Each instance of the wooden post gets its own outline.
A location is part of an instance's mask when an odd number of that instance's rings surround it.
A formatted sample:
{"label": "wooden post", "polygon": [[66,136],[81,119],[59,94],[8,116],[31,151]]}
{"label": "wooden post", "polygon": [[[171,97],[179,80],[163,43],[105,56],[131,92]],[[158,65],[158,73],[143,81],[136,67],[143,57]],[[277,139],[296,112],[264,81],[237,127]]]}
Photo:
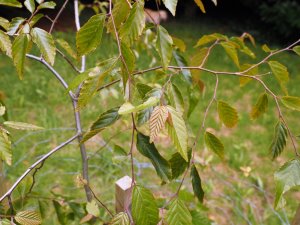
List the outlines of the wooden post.
{"label": "wooden post", "polygon": [[294,217],[293,222],[292,220],[292,225],[300,225],[300,204],[299,204],[298,208]]}
{"label": "wooden post", "polygon": [[124,176],[115,183],[115,201],[116,213],[123,212],[125,212],[130,209],[131,205],[132,187],[132,179],[128,176]]}

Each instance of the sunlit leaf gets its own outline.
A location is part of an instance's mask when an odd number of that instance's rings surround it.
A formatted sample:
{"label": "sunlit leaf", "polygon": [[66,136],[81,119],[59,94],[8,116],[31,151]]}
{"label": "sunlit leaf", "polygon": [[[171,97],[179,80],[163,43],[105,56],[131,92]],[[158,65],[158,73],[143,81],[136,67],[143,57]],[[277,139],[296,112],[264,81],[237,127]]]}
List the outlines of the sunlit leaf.
{"label": "sunlit leaf", "polygon": [[34,16],[32,18],[29,22],[30,27],[33,27],[40,19],[44,17],[44,15],[40,13],[39,13]]}
{"label": "sunlit leaf", "polygon": [[165,28],[159,25],[157,29],[157,35],[156,48],[160,56],[164,69],[168,69],[167,68],[170,62],[172,55],[172,49],[173,41],[171,37]]}
{"label": "sunlit leaf", "polygon": [[0,17],[0,26],[4,28],[6,30],[8,30],[10,24],[8,20],[2,17]]}
{"label": "sunlit leaf", "polygon": [[42,223],[42,221],[41,217],[39,213],[34,211],[27,210],[25,211],[21,211],[16,214],[14,218],[15,218],[16,221],[22,225],[38,225]]}
{"label": "sunlit leaf", "polygon": [[48,1],[50,2],[44,2],[40,4],[37,8],[38,10],[45,9],[54,9],[56,5],[56,3],[52,1]]}
{"label": "sunlit leaf", "polygon": [[225,126],[230,128],[235,127],[238,121],[238,114],[236,110],[228,104],[227,103],[222,101],[218,101],[218,112],[220,120],[222,121]]}
{"label": "sunlit leaf", "polygon": [[24,4],[27,9],[32,13],[34,12],[35,8],[35,1],[33,0],[25,0]]}
{"label": "sunlit leaf", "polygon": [[105,20],[106,16],[103,14],[99,14],[92,16],[80,29],[76,35],[76,45],[79,56],[85,55],[95,50],[101,42],[104,25]]}
{"label": "sunlit leaf", "polygon": [[256,119],[267,111],[268,105],[268,98],[266,93],[262,93],[264,94],[261,94],[256,103],[253,107],[251,111],[250,115],[252,119]]}
{"label": "sunlit leaf", "polygon": [[300,186],[300,162],[298,159],[294,159],[284,164],[280,169],[275,172],[274,176],[276,184],[276,196],[274,206],[275,204],[275,209],[278,205],[278,204],[282,198],[282,195],[294,187],[296,187]]}
{"label": "sunlit leaf", "polygon": [[172,105],[175,106],[177,113],[178,111],[181,115],[181,117],[184,113],[184,101],[181,93],[178,87],[174,84],[172,84],[169,89],[169,93],[170,99]]}
{"label": "sunlit leaf", "polygon": [[12,154],[11,143],[10,139],[8,135],[4,130],[0,130],[0,159],[4,161],[9,165],[13,164],[12,163]]}
{"label": "sunlit leaf", "polygon": [[224,158],[224,145],[222,143],[216,136],[209,132],[205,132],[204,137],[205,143],[207,147],[208,148],[215,153],[222,159]]}
{"label": "sunlit leaf", "polygon": [[[244,64],[240,66],[240,71],[245,72],[243,71],[248,71],[243,74],[250,76],[254,76],[258,74],[258,67],[253,67],[251,70],[250,68],[254,65],[250,64]],[[241,87],[245,86],[248,83],[253,80],[254,79],[252,79],[248,77],[239,76],[241,77],[239,77],[240,85]]]}
{"label": "sunlit leaf", "polygon": [[13,18],[7,31],[7,34],[11,36],[15,34],[18,30],[20,26],[25,20],[25,19],[20,17],[16,17],[14,18]]}
{"label": "sunlit leaf", "polygon": [[293,51],[298,55],[300,56],[300,45],[293,47]]}
{"label": "sunlit leaf", "polygon": [[3,124],[8,127],[19,130],[28,130],[32,131],[37,130],[41,130],[45,128],[34,125],[26,123],[21,122],[9,121],[5,121]]}
{"label": "sunlit leaf", "polygon": [[133,189],[132,198],[132,214],[133,220],[135,224],[148,225],[157,225],[157,224],[159,220],[159,211],[154,198],[151,192],[147,189],[143,187],[136,185],[135,185]]}
{"label": "sunlit leaf", "polygon": [[176,198],[171,203],[169,207],[166,218],[166,221],[168,225],[192,225],[192,217],[188,209],[185,205],[180,199]]}
{"label": "sunlit leaf", "polygon": [[110,222],[109,225],[130,225],[130,221],[128,216],[127,213],[123,212],[119,212],[121,213],[116,214]]}
{"label": "sunlit leaf", "polygon": [[233,61],[237,67],[240,67],[239,62],[239,60],[237,50],[235,46],[235,45],[230,42],[222,42],[221,45],[224,49],[225,51],[228,55]]}
{"label": "sunlit leaf", "polygon": [[39,28],[33,28],[32,31],[33,41],[36,43],[42,54],[42,55],[47,62],[51,65],[53,65],[55,60],[56,50],[55,43],[54,45],[54,40],[51,34],[50,34],[44,30]]}
{"label": "sunlit leaf", "polygon": [[203,0],[194,0],[197,5],[203,13],[206,13],[204,5],[202,1]]}
{"label": "sunlit leaf", "polygon": [[23,79],[24,66],[28,44],[28,38],[26,34],[20,34],[14,41],[12,47],[12,55],[14,64],[19,75],[19,79]]}
{"label": "sunlit leaf", "polygon": [[159,99],[155,97],[150,97],[148,100],[143,103],[137,106],[133,106],[131,103],[127,102],[122,105],[119,110],[119,114],[122,115],[128,114],[130,113],[137,112],[150,107],[156,105],[159,101]]}
{"label": "sunlit leaf", "polygon": [[158,135],[161,130],[165,127],[165,123],[167,119],[168,115],[168,110],[166,106],[156,106],[153,111],[151,115],[149,123],[150,129],[150,143],[152,143]]}
{"label": "sunlit leaf", "polygon": [[270,154],[271,152],[272,158],[273,160],[277,158],[282,152],[284,149],[286,145],[287,138],[288,132],[287,134],[287,129],[283,123],[282,122],[278,122],[275,128],[275,130],[273,140],[269,148]]}
{"label": "sunlit leaf", "polygon": [[88,202],[86,206],[86,209],[88,213],[96,217],[99,217],[100,215],[99,207],[96,202],[95,200],[91,200],[93,201]]}
{"label": "sunlit leaf", "polygon": [[158,175],[162,180],[166,182],[171,178],[171,174],[170,165],[168,161],[161,156],[153,143],[150,143],[150,138],[138,132],[137,137],[137,148],[140,153],[146,157],[150,159]]}
{"label": "sunlit leaf", "polygon": [[176,13],[176,9],[178,1],[179,0],[163,0],[163,2],[167,9],[171,12],[174,17]]}
{"label": "sunlit leaf", "polygon": [[169,112],[169,116],[170,120],[168,127],[168,133],[170,137],[175,145],[178,151],[185,160],[188,161],[188,155],[187,151],[188,143],[188,135],[186,126],[184,121],[180,113],[176,111],[173,107],[169,106],[167,106]]}
{"label": "sunlit leaf", "polygon": [[8,6],[13,7],[22,8],[22,5],[19,1],[15,0],[0,0],[0,5]]}
{"label": "sunlit leaf", "polygon": [[77,59],[77,55],[75,51],[73,49],[68,42],[62,39],[56,39],[55,41],[74,59]]}
{"label": "sunlit leaf", "polygon": [[[130,12],[130,5],[129,5],[127,0],[118,0],[116,1],[115,1],[112,12],[112,14],[114,18],[114,22],[117,29],[118,30],[122,24],[126,19],[128,16]],[[114,33],[114,30],[112,21],[112,17],[109,17],[109,19],[107,25],[109,32]]]}
{"label": "sunlit leaf", "polygon": [[[180,67],[186,67],[188,66],[187,62],[183,56],[179,51],[173,51],[173,56],[177,65]],[[192,84],[192,79],[190,70],[186,69],[181,69],[181,72],[186,81],[190,84]]]}
{"label": "sunlit leaf", "polygon": [[285,96],[281,98],[281,101],[286,107],[291,109],[294,110],[300,111],[300,99],[299,97],[291,96]]}
{"label": "sunlit leaf", "polygon": [[289,75],[288,71],[286,67],[280,63],[276,61],[269,61],[268,63],[272,71],[279,83],[281,87],[285,93],[287,92],[286,87],[286,85],[289,80]]}
{"label": "sunlit leaf", "polygon": [[1,30],[0,31],[0,47],[1,51],[3,51],[7,56],[12,57],[11,53],[12,49],[12,46],[9,36]]}
{"label": "sunlit leaf", "polygon": [[182,39],[172,36],[173,43],[177,48],[178,46],[178,48],[181,52],[185,52],[186,50],[186,45],[184,41]]}
{"label": "sunlit leaf", "polygon": [[192,184],[195,196],[196,196],[201,203],[203,202],[204,197],[204,193],[201,182],[201,179],[198,172],[196,167],[194,166],[196,165],[192,165],[191,170],[191,174]]}
{"label": "sunlit leaf", "polygon": [[214,33],[214,34],[207,35],[203,35],[198,41],[196,45],[196,47],[197,47],[208,44],[209,43],[214,42],[218,40],[225,40],[229,39],[227,37],[223,35],[218,33]]}

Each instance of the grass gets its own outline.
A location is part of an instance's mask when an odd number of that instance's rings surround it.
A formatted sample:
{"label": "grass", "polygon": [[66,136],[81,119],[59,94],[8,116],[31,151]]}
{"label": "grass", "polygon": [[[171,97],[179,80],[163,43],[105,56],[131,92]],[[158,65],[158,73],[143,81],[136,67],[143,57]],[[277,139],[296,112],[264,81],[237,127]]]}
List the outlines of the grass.
{"label": "grass", "polygon": [[[286,161],[294,156],[290,143],[281,157],[273,163],[270,159],[268,149],[272,139],[274,127],[278,119],[276,113],[274,102],[269,97],[270,103],[268,113],[256,121],[252,121],[249,116],[251,107],[256,101],[260,93],[264,91],[260,85],[252,82],[243,87],[239,86],[237,77],[221,76],[217,97],[233,105],[239,112],[239,125],[234,129],[227,129],[223,127],[217,117],[215,104],[210,110],[210,114],[206,122],[207,128],[214,131],[222,140],[226,149],[225,162],[221,162],[203,146],[203,137],[199,141],[196,160],[199,164],[202,179],[207,195],[206,199],[207,211],[211,218],[220,224],[228,224],[229,220],[236,224],[283,224],[285,214],[290,218],[295,210],[296,201],[291,201],[297,194],[292,192],[287,196],[289,200],[285,212],[281,210],[275,213],[271,207],[274,190],[273,172]],[[74,123],[71,104],[65,90],[60,87],[56,79],[40,64],[28,59],[26,64],[25,77],[23,81],[19,81],[11,62],[7,57],[0,55],[0,68],[1,74],[0,91],[5,97],[5,102],[9,110],[9,120],[29,122],[47,128],[41,132],[12,132],[14,143],[14,162],[12,167],[4,167],[10,184],[34,161],[40,156],[73,134]],[[129,161],[123,158],[113,156],[112,150],[115,143],[129,151],[130,132],[124,132],[118,128],[124,129],[131,124],[125,119],[118,122],[119,126],[110,128],[88,143],[88,152],[91,157],[90,162],[90,171],[92,186],[103,201],[113,210],[113,192],[111,186],[118,178],[130,173]],[[76,176],[80,174],[81,166],[78,146],[75,142],[49,159],[37,176],[38,180],[32,194],[48,198],[66,199],[72,201],[71,196],[75,196],[79,202],[84,202],[83,188],[76,186]],[[122,88],[116,85],[107,91],[102,91],[82,113],[83,126],[85,130],[96,117],[106,109],[123,103],[123,97],[114,93]],[[165,24],[171,35],[182,38],[188,45],[186,56],[192,55],[197,51],[193,47],[200,35],[216,32],[217,27],[205,25],[178,23]],[[213,93],[215,78],[209,74],[202,73],[201,78],[204,82],[206,88],[189,120],[190,128],[195,134],[203,118],[203,113]],[[142,168],[143,162],[147,162],[144,158],[138,157],[139,165],[136,169],[140,182],[153,189],[157,197],[166,195],[168,188],[175,190],[179,181],[161,187],[159,179],[152,179],[149,183],[149,177],[153,177],[153,168]],[[300,83],[300,78],[298,74],[300,59],[289,53],[285,53],[280,56],[280,60],[288,66],[292,80],[289,84],[289,93],[297,96]],[[207,66],[221,71],[232,71],[237,69],[225,54],[221,48],[217,48],[213,51]],[[95,63],[111,57],[116,53],[116,45],[111,43],[110,38],[104,38],[102,46],[93,54],[88,57],[88,67],[92,67]],[[57,56],[55,67],[69,83],[73,80],[76,74]],[[297,119],[300,113],[283,110],[289,125],[294,134],[300,133]],[[160,74],[150,73],[143,77],[136,78],[150,83],[154,80],[165,81]],[[180,195],[184,199],[193,199],[190,189],[188,178]],[[56,33],[56,37],[62,37],[74,46],[74,40],[72,34],[62,33]],[[138,64],[140,68],[147,68],[151,61],[142,54]],[[239,167],[251,166],[252,170],[250,177],[245,176]],[[267,83],[272,90],[278,90],[278,86],[273,77]],[[109,140],[113,133],[118,137],[111,140],[108,147],[102,149],[103,140]],[[256,53],[259,59],[267,55],[258,49],[262,43],[257,43]],[[57,224],[56,218],[49,217],[46,224]],[[164,154],[169,155],[172,149],[168,148]],[[258,185],[259,191],[253,187],[253,183]],[[36,208],[32,201],[28,207]],[[23,208],[22,201],[16,207]],[[223,31],[229,35],[233,33]]]}

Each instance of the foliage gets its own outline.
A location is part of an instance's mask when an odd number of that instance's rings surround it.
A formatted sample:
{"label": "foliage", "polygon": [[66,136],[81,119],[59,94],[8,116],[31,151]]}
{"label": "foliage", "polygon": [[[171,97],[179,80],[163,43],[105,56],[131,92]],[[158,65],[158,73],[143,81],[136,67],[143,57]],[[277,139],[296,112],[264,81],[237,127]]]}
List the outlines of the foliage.
{"label": "foliage", "polygon": [[[3,207],[0,211],[1,222],[6,223],[6,217],[20,224],[40,224],[47,214],[40,195],[31,207],[28,200],[38,182],[36,175],[42,170],[45,162],[62,148],[78,138],[82,164],[82,173],[76,180],[80,188],[85,189],[86,201],[76,201],[76,195],[66,196],[70,193],[57,194],[54,187],[51,191],[53,205],[47,204],[57,215],[56,221],[60,224],[76,224],[81,223],[92,224],[98,220],[104,223],[117,224],[155,225],[159,223],[173,225],[199,224],[200,219],[205,225],[211,223],[205,214],[205,191],[210,188],[201,167],[208,162],[200,163],[197,157],[199,153],[197,145],[200,138],[204,140],[206,147],[222,159],[223,164],[228,157],[228,146],[222,143],[217,130],[212,131],[207,122],[207,118],[213,118],[222,129],[232,129],[238,126],[243,116],[239,108],[227,103],[226,95],[218,94],[220,80],[227,76],[238,78],[242,87],[251,81],[255,81],[264,89],[264,93],[260,95],[249,115],[253,120],[268,114],[269,97],[278,113],[278,121],[269,151],[274,160],[282,154],[289,138],[296,156],[299,156],[295,138],[281,107],[281,103],[288,109],[299,111],[300,107],[299,97],[289,95],[288,81],[293,78],[289,75],[288,67],[274,56],[286,51],[292,51],[299,55],[298,41],[283,49],[273,51],[265,45],[262,49],[267,55],[253,63],[256,54],[251,50],[255,44],[254,38],[245,32],[242,36],[232,37],[216,33],[199,37],[193,54],[186,56],[186,44],[180,38],[171,36],[167,29],[159,24],[145,22],[144,1],[109,1],[105,10],[102,4],[91,17],[80,27],[78,2],[74,1],[76,26],[75,49],[72,43],[51,34],[60,13],[51,21],[51,29],[47,31],[35,25],[38,20],[45,16],[42,10],[55,8],[55,2],[25,0],[24,5],[31,15],[29,18],[14,18],[10,21],[0,17],[0,25],[4,28],[0,32],[0,50],[11,59],[21,80],[23,79],[27,58],[41,64],[56,77],[69,96],[73,109],[76,132],[73,136],[38,158],[3,195],[0,200]],[[110,149],[110,159],[102,158],[98,167],[106,173],[113,172],[114,167],[104,168],[109,159],[115,166],[120,163],[121,170],[127,171],[121,161],[129,162],[132,178],[132,204],[121,212],[113,213],[100,198],[96,196],[94,190],[101,191],[101,187],[92,185],[98,176],[89,176],[89,161],[94,160],[95,155],[87,156],[88,142],[93,137],[116,128],[122,137],[109,136],[121,145],[123,136],[130,147],[129,152],[118,145]],[[0,156],[6,167],[15,165],[12,143],[14,132],[9,133],[9,129],[34,131],[38,132],[44,130],[41,126],[7,120],[7,108],[1,98],[0,113],[1,118],[0,131]],[[282,195],[300,184],[299,159],[286,162],[275,174],[276,192],[275,206],[284,206]],[[136,158],[149,161],[154,168],[162,185],[170,193],[173,186],[177,186],[175,193],[170,196],[162,195],[142,186],[135,170]],[[204,74],[216,80],[211,98],[197,124],[198,130],[195,136],[190,128],[189,119],[206,85],[203,80]],[[117,48],[117,54],[113,52],[86,67],[86,57],[96,52],[103,42],[104,36]],[[215,50],[220,47],[222,54],[234,67],[234,71],[218,70],[218,65],[207,67],[209,59]],[[89,107],[104,108],[99,110],[97,119],[93,121],[87,120],[91,124],[86,131],[82,125],[81,112],[87,112]],[[62,61],[72,67],[76,75],[70,83],[56,67],[56,60]],[[106,90],[116,94],[117,101],[109,100],[110,105],[93,101],[100,91],[102,97]],[[175,16],[177,0],[163,0],[162,4]],[[21,2],[0,0],[0,5],[15,7],[21,7]],[[138,62],[146,58],[154,63],[143,69]],[[267,80],[276,80],[278,86],[275,91],[270,89]],[[194,190],[194,196],[184,188],[187,178],[190,173],[190,182],[186,185]],[[201,11],[206,12],[201,0],[195,1]],[[147,185],[150,188],[155,179],[152,173]],[[240,167],[246,177],[251,171],[247,168]],[[214,105],[217,109],[215,115],[211,111]],[[144,74],[153,74],[153,78],[147,78]],[[33,55],[39,49],[41,56]],[[119,84],[119,88],[113,89],[113,84]],[[248,45],[248,38],[253,46]],[[258,178],[255,182],[260,183]]]}

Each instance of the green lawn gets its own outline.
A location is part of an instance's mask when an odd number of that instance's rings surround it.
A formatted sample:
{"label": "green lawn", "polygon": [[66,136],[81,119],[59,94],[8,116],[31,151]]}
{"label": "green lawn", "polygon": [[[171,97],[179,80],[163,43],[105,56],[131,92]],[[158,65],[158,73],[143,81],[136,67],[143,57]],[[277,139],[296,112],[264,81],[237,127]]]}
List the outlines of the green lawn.
{"label": "green lawn", "polygon": [[[236,128],[230,129],[222,127],[216,113],[216,105],[212,107],[206,122],[206,127],[214,130],[223,141],[226,151],[225,161],[223,163],[203,146],[203,137],[199,141],[196,160],[199,164],[203,185],[206,191],[205,204],[207,208],[200,206],[219,224],[229,224],[228,219],[234,224],[284,224],[286,214],[289,219],[293,216],[297,202],[293,199],[297,198],[296,193],[288,193],[285,211],[280,210],[276,212],[272,209],[274,188],[273,173],[282,164],[293,157],[293,152],[290,141],[286,150],[279,159],[272,162],[268,152],[268,148],[272,140],[274,127],[278,119],[274,102],[271,98],[267,114],[255,121],[250,120],[249,114],[251,107],[256,101],[259,95],[264,91],[262,87],[252,81],[244,87],[240,87],[238,78],[230,76],[220,76],[220,80],[217,98],[226,101],[239,110],[239,123]],[[14,143],[14,150],[13,166],[5,168],[10,184],[33,162],[41,155],[45,153],[74,134],[74,123],[71,104],[68,96],[53,75],[37,62],[27,59],[24,81],[20,81],[11,62],[7,57],[0,55],[0,74],[1,78],[0,87],[1,94],[5,96],[5,102],[9,110],[9,120],[22,121],[45,127],[45,131],[37,132],[12,131]],[[99,136],[87,143],[90,160],[90,172],[92,186],[101,199],[108,204],[110,208],[114,209],[113,190],[113,184],[118,178],[130,173],[129,161],[118,158],[112,156],[111,148],[116,144],[121,145],[125,150],[129,151],[130,132],[121,132],[131,125],[125,119],[118,122],[119,126],[108,129]],[[39,196],[45,199],[40,204],[48,204],[49,198],[64,199],[70,201],[84,202],[84,196],[83,189],[76,186],[76,176],[80,173],[81,167],[80,156],[77,143],[75,142],[49,159],[38,173],[37,180],[32,196]],[[122,88],[116,84],[114,87],[97,95],[89,106],[82,110],[83,125],[86,130],[90,123],[105,109],[122,104],[123,96],[115,96],[115,92]],[[215,27],[206,26],[197,24],[171,23],[166,25],[171,35],[185,40],[188,46],[186,56],[191,55],[197,50],[193,47],[201,35],[216,32]],[[205,92],[200,98],[198,105],[189,120],[189,125],[194,134],[198,130],[203,118],[204,111],[213,93],[215,78],[210,74],[202,73],[201,78],[205,84]],[[138,181],[153,189],[157,197],[168,195],[167,190],[175,190],[178,184],[176,181],[161,188],[159,179],[153,180],[154,172],[152,168],[135,168],[139,176]],[[300,77],[298,73],[300,62],[300,58],[290,53],[280,54],[280,60],[285,63],[289,70],[292,81],[289,85],[289,94],[299,96]],[[207,67],[223,71],[238,70],[225,54],[221,48],[217,47],[211,54]],[[87,58],[89,68],[95,63],[111,57],[116,53],[116,47],[106,36],[101,47],[91,56]],[[62,62],[61,58],[57,55],[55,67],[68,82],[72,81],[76,75],[68,64]],[[300,113],[288,111],[282,108],[293,133],[300,134],[298,119]],[[149,73],[142,77],[137,77],[136,81],[143,80],[151,83],[152,78],[164,81],[157,73]],[[182,198],[191,198],[189,177],[181,192]],[[66,39],[69,43],[74,44],[72,33],[55,33],[56,36]],[[140,68],[147,68],[151,62],[142,55],[138,62]],[[271,74],[267,82],[272,90],[280,89]],[[263,43],[257,43],[256,51],[258,60],[267,55],[260,48]],[[253,169],[249,177],[244,176],[240,168],[249,166]],[[46,224],[58,224],[55,217],[50,217]],[[104,142],[110,140],[108,147],[100,149]],[[137,162],[148,162],[143,158],[137,155]],[[31,201],[27,207],[38,207]],[[115,139],[109,140],[113,134]],[[23,207],[22,202],[17,207]],[[164,155],[171,155],[167,151]]]}

